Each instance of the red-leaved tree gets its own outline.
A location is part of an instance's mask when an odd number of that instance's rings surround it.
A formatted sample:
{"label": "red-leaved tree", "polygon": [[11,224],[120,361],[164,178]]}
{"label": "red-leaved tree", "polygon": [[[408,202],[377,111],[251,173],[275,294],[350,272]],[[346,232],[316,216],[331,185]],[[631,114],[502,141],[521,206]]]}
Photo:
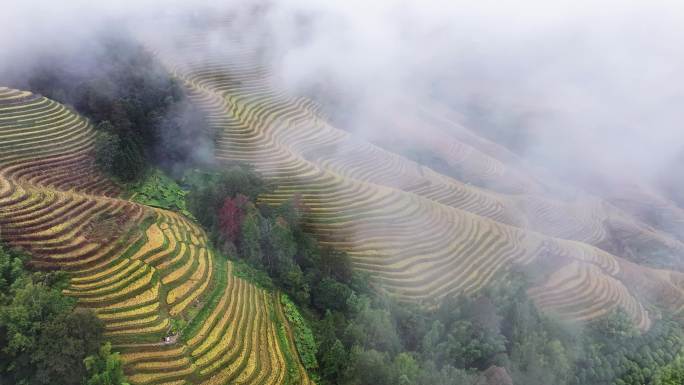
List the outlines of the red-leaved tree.
{"label": "red-leaved tree", "polygon": [[219,227],[221,232],[225,237],[227,239],[235,243],[240,234],[241,225],[245,217],[247,206],[249,199],[245,195],[239,194],[234,198],[227,197],[218,213]]}

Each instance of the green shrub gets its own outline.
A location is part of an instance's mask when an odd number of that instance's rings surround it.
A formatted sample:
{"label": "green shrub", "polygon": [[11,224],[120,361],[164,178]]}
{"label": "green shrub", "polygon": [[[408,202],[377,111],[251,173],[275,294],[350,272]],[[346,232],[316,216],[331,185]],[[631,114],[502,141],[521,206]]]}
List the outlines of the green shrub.
{"label": "green shrub", "polygon": [[283,294],[281,296],[281,300],[286,318],[293,327],[295,343],[304,367],[308,369],[314,369],[318,367],[318,363],[316,357],[317,351],[317,347],[314,335],[294,303],[290,299],[287,295]]}
{"label": "green shrub", "polygon": [[132,200],[136,202],[150,206],[157,207],[178,212],[194,219],[192,215],[188,210],[186,204],[186,198],[187,192],[182,189],[175,181],[166,175],[160,169],[155,169],[150,172],[139,182],[132,187],[133,196]]}

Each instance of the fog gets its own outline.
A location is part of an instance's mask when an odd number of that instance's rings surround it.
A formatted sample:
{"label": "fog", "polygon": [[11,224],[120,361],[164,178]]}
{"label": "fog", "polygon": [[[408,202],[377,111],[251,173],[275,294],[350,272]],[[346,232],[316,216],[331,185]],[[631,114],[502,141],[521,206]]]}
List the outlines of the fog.
{"label": "fog", "polygon": [[[351,127],[373,129],[364,120],[367,115],[377,115],[373,107],[397,96],[422,104],[434,102],[448,105],[461,114],[464,123],[477,132],[482,124],[500,132],[520,131],[525,140],[518,150],[530,161],[570,174],[598,168],[618,178],[639,175],[650,178],[658,174],[681,152],[684,141],[682,98],[684,91],[677,80],[682,78],[684,60],[683,33],[684,6],[675,2],[584,1],[464,2],[442,1],[420,2],[323,2],[294,0],[279,2],[270,13],[268,25],[277,28],[277,46],[284,51],[279,67],[284,83],[293,88],[304,87],[323,79],[328,86],[341,90],[348,104],[353,104],[360,112]],[[295,14],[305,15],[307,23],[296,28]]]}
{"label": "fog", "polygon": [[[266,37],[277,80],[294,93],[323,88],[337,97],[334,108],[340,108],[345,116],[344,127],[362,134],[382,126],[382,116],[397,98],[419,106],[435,102],[451,107],[471,130],[518,132],[524,140],[517,148],[527,159],[562,173],[576,173],[588,168],[605,170],[616,178],[638,175],[654,178],[680,154],[684,140],[681,77],[684,70],[684,5],[675,1],[478,1],[342,1],[288,0],[264,2],[262,10],[254,17],[254,2],[232,1],[139,1],[92,2],[83,0],[60,2],[37,0],[6,3],[0,17],[5,33],[0,36],[0,73],[28,66],[47,52],[69,50],[92,43],[92,34],[105,28],[118,33],[127,29],[136,29],[162,19],[175,18],[174,32],[183,27],[184,16],[202,14],[204,10],[231,15],[241,27],[233,32]],[[162,37],[174,31],[157,30]]]}

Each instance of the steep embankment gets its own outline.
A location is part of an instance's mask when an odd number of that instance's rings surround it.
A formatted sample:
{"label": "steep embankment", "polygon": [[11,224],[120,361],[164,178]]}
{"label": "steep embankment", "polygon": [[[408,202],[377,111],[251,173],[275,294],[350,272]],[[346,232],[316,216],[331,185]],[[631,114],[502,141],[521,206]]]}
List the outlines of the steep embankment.
{"label": "steep embankment", "polygon": [[[105,322],[107,335],[121,351],[129,378],[135,384],[181,384],[185,381],[200,384],[246,383],[279,384],[295,379],[303,384],[311,382],[298,362],[295,349],[290,341],[282,336],[285,320],[278,309],[279,301],[272,294],[234,276],[231,263],[215,256],[207,245],[206,235],[197,225],[176,213],[152,208],[115,198],[119,189],[95,171],[91,156],[94,133],[87,121],[57,103],[27,92],[0,88],[0,237],[11,245],[25,249],[33,256],[32,263],[39,267],[64,269],[72,274],[70,286],[65,293],[78,299],[78,306],[90,308]],[[159,342],[180,319],[188,322],[179,340],[166,344]]]}

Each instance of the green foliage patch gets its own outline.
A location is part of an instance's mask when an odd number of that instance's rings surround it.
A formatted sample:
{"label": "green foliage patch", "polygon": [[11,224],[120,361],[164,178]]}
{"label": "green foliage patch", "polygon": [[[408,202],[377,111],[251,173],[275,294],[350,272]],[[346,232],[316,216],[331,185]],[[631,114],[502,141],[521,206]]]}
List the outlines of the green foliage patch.
{"label": "green foliage patch", "polygon": [[153,169],[139,182],[135,184],[131,187],[132,196],[131,199],[136,202],[150,206],[175,211],[194,219],[193,215],[188,211],[186,203],[186,197],[188,193],[180,187],[177,182],[158,169]]}
{"label": "green foliage patch", "polygon": [[244,279],[257,286],[258,287],[269,290],[274,290],[274,285],[272,280],[267,273],[261,270],[255,268],[244,261],[240,260],[233,260],[233,275],[239,278]]}
{"label": "green foliage patch", "polygon": [[0,384],[39,385],[81,385],[85,383],[89,385],[120,385],[124,382],[123,372],[117,377],[107,377],[107,382],[90,382],[93,373],[84,361],[89,356],[97,354],[103,342],[104,326],[91,310],[75,308],[76,300],[62,295],[62,291],[68,284],[68,275],[63,272],[32,272],[25,268],[25,263],[29,259],[24,253],[6,249],[0,244]]}
{"label": "green foliage patch", "polygon": [[296,362],[290,351],[287,336],[287,332],[285,327],[282,323],[278,323],[277,328],[278,343],[285,358],[287,371],[285,382],[286,385],[295,384],[298,376],[297,375]]}
{"label": "green foliage patch", "polygon": [[318,367],[318,363],[316,358],[317,350],[317,345],[313,333],[295,305],[286,294],[281,294],[280,299],[286,317],[293,329],[296,347],[303,364],[306,369],[314,369]]}
{"label": "green foliage patch", "polygon": [[89,356],[83,360],[88,372],[89,376],[84,385],[129,385],[126,381],[123,370],[123,365],[118,352],[111,352],[111,344],[107,343],[102,346],[97,354]]}

